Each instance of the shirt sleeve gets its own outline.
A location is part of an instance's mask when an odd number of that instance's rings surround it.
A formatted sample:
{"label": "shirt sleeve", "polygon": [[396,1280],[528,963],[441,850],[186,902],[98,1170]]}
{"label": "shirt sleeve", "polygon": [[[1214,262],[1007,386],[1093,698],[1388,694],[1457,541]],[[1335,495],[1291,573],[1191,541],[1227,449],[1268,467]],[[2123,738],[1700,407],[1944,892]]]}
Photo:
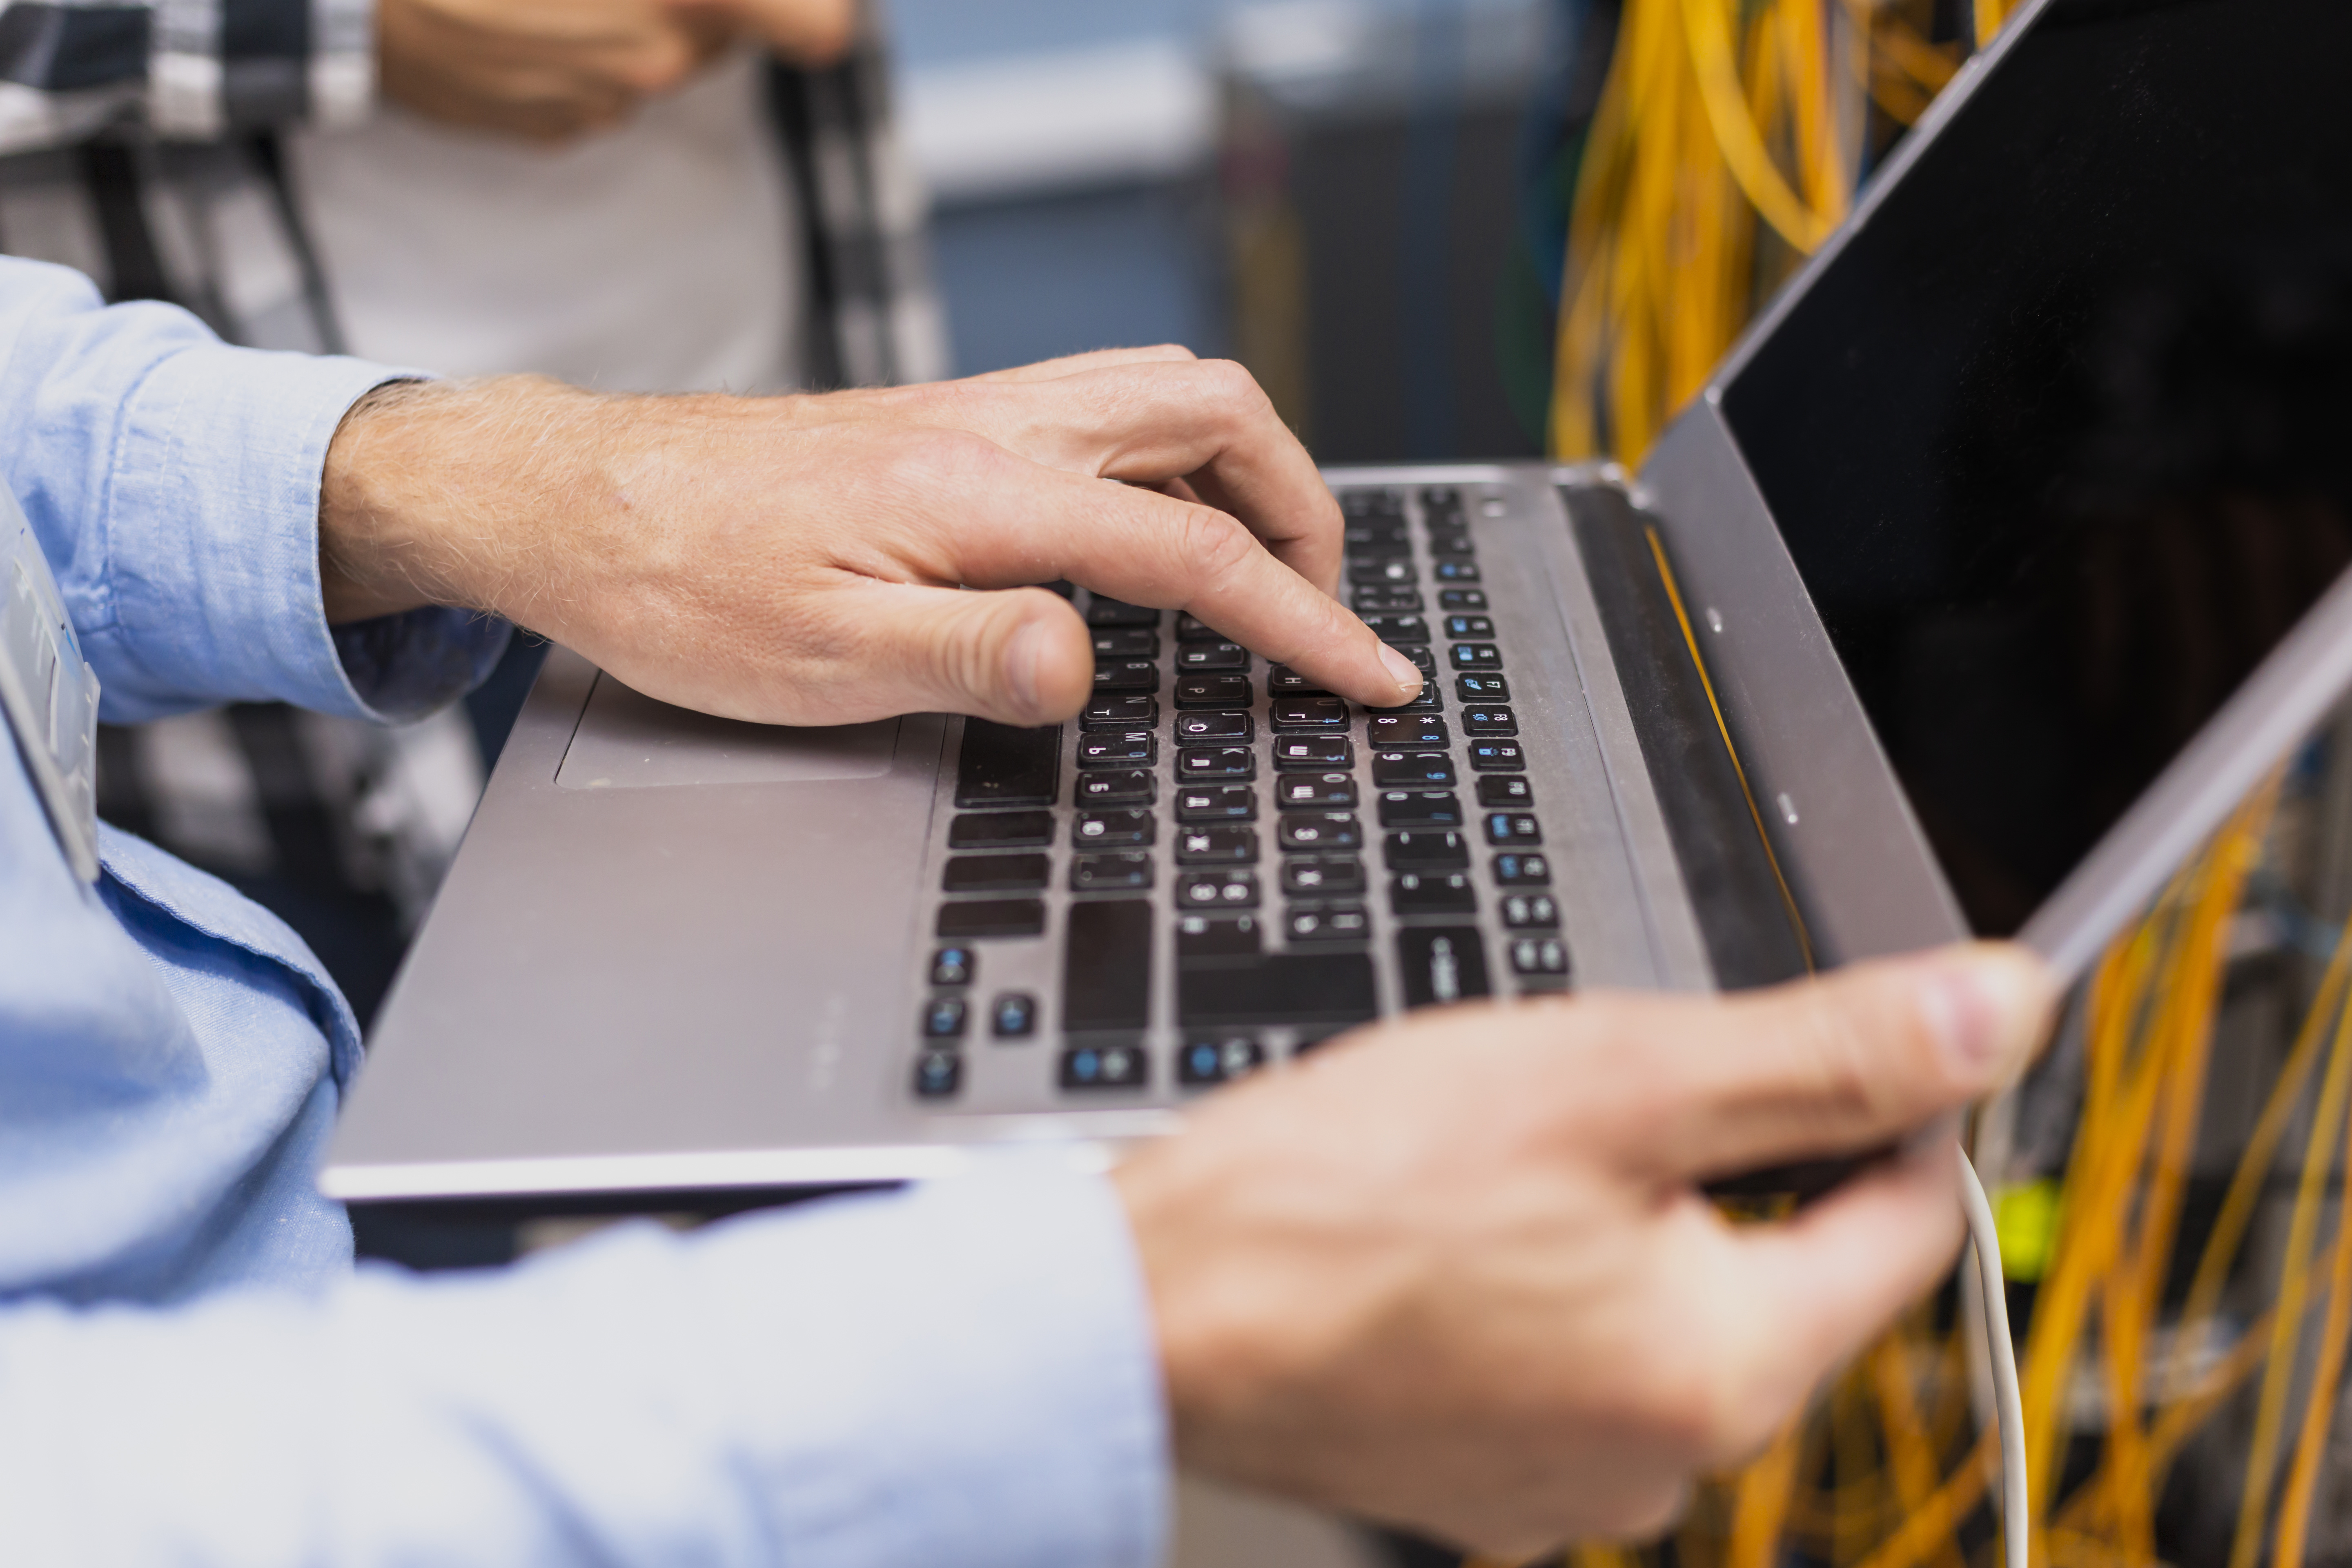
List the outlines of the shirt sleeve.
{"label": "shirt sleeve", "polygon": [[368,115],[373,100],[373,0],[113,0],[104,5],[43,0],[0,0],[0,153],[70,143],[110,124],[141,123],[167,140],[214,140],[237,132],[299,123],[331,125],[355,122]]}
{"label": "shirt sleeve", "polygon": [[882,1197],[836,1200],[676,1236],[642,1222],[500,1273],[415,1277],[375,1268],[315,1300],[245,1294],[172,1311],[17,1305],[0,1310],[0,1531],[11,1560],[50,1564],[219,1562],[251,1568],[680,1563],[803,1568],[1145,1568],[1160,1552],[1168,1493],[1164,1422],[1145,1294],[1120,1206],[1105,1181],[1014,1168]]}
{"label": "shirt sleeve", "polygon": [[415,718],[454,699],[487,675],[509,635],[505,623],[452,609],[426,609],[332,629],[324,621],[317,519],[326,449],[349,406],[373,387],[415,374],[342,357],[274,353],[225,345],[187,311],[155,302],[103,307],[88,279],[66,268],[0,257],[0,469],[37,533],[77,632],[101,683],[103,717],[124,723],[224,701],[282,700],[318,710],[387,720]]}

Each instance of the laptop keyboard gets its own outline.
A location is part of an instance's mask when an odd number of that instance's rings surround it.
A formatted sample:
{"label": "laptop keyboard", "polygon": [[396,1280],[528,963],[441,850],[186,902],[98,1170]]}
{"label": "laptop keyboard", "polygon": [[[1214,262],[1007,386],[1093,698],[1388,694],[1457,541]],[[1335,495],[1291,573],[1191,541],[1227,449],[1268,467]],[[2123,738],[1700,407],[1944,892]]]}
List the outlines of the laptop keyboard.
{"label": "laptop keyboard", "polygon": [[[1344,489],[1347,595],[1379,636],[1419,663],[1428,684],[1408,708],[1368,711],[1228,641],[1193,617],[1075,593],[1094,637],[1095,690],[1076,724],[1032,730],[966,721],[940,867],[911,1086],[917,1099],[950,1105],[965,1093],[969,1051],[1055,1035],[1054,1092],[1067,1102],[1162,1088],[1203,1089],[1264,1066],[1274,1037],[1298,1051],[1389,1008],[1567,987],[1570,977],[1538,803],[1519,743],[1508,657],[1483,582],[1473,513],[1504,505],[1476,486]],[[992,954],[1042,944],[1058,952],[1058,994],[985,986]],[[1154,1058],[1155,986],[1171,987],[1176,1033]]]}

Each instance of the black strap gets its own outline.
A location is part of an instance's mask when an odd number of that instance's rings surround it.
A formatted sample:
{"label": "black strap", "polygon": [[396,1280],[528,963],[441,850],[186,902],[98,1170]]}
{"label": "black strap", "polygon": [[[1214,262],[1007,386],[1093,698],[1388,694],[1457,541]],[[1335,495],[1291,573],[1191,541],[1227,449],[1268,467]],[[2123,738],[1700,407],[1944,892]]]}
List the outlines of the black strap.
{"label": "black strap", "polygon": [[143,177],[137,148],[118,140],[95,140],[76,148],[85,185],[91,196],[109,274],[106,296],[110,302],[146,300],[174,300],[143,202]]}
{"label": "black strap", "polygon": [[320,352],[334,355],[350,353],[320,260],[292,184],[281,137],[276,131],[265,131],[247,139],[247,152],[269,185],[285,236],[295,255],[303,283],[304,297],[320,340]]}
{"label": "black strap", "polygon": [[782,154],[790,172],[803,250],[803,297],[807,303],[801,338],[802,384],[813,390],[827,390],[845,384],[847,354],[839,334],[839,289],[815,162],[814,115],[808,73],[772,60],[767,70],[767,101]]}

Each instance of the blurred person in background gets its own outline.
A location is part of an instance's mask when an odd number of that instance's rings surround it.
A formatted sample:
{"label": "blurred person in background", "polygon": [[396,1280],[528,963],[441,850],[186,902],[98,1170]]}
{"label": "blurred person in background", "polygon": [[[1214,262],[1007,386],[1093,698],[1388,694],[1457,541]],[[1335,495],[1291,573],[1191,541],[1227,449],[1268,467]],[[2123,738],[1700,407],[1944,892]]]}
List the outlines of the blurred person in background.
{"label": "blurred person in background", "polygon": [[[431,366],[460,375],[535,371],[608,391],[748,391],[936,379],[945,372],[942,328],[924,264],[920,196],[893,140],[876,15],[853,0],[226,0],[82,7],[0,0],[0,251],[76,267],[114,300],[159,298],[188,307],[233,343]],[[229,879],[302,932],[367,1020],[444,871],[544,647],[520,637],[497,676],[463,709],[394,730],[271,703],[242,703],[100,735],[103,814]]]}

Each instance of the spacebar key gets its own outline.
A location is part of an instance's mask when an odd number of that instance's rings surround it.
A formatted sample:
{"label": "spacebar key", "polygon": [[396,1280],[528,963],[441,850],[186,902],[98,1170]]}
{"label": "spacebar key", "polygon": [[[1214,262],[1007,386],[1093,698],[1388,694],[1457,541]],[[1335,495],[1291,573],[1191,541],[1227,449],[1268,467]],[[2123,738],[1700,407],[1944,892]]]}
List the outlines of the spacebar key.
{"label": "spacebar key", "polygon": [[1372,965],[1368,954],[1355,953],[1271,953],[1248,963],[1187,965],[1179,972],[1179,1021],[1185,1027],[1214,1027],[1272,1024],[1344,1024],[1370,1020],[1378,1012]]}
{"label": "spacebar key", "polygon": [[1139,1031],[1148,1026],[1152,933],[1152,905],[1142,900],[1074,902],[1069,909],[1065,954],[1063,1026],[1066,1032]]}

